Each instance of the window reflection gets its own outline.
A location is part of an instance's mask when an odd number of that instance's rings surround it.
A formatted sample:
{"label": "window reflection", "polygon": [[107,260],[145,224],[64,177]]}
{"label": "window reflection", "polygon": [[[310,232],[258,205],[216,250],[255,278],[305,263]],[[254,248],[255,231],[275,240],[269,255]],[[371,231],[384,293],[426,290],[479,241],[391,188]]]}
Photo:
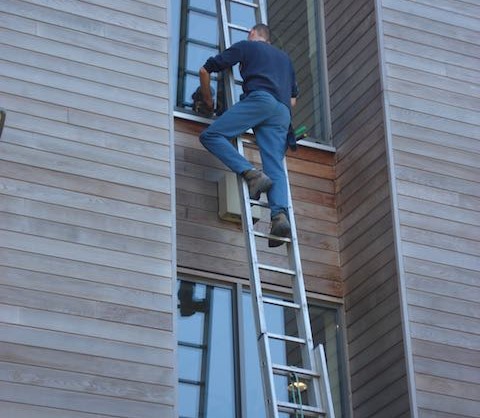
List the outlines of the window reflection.
{"label": "window reflection", "polygon": [[[272,43],[289,54],[292,58],[297,75],[300,93],[296,106],[293,110],[293,120],[295,128],[305,127],[309,140],[327,144],[331,143],[331,136],[329,108],[328,85],[325,62],[323,17],[320,13],[319,0],[294,0],[284,1],[266,0],[268,23],[272,32]],[[220,12],[217,8],[217,0],[184,0],[174,3],[175,17],[180,24],[172,27],[179,27],[179,55],[177,97],[177,106],[191,112],[193,101],[191,95],[199,85],[198,70],[208,57],[216,55],[219,51],[220,21]],[[226,0],[228,18],[230,22],[245,29],[230,28],[231,43],[247,39],[248,31],[256,22],[254,9],[243,4]],[[216,114],[220,115],[224,110],[224,83],[216,83],[215,90]],[[234,71],[235,79],[239,79],[238,69]],[[176,17],[179,13],[183,18]]]}
{"label": "window reflection", "polygon": [[212,12],[216,12],[216,4],[217,0],[190,0],[190,6],[196,8]]}
{"label": "window reflection", "polygon": [[[173,2],[173,23],[172,27],[178,27],[178,68],[177,97],[177,106],[184,109],[191,110],[193,103],[192,95],[200,85],[198,71],[199,69],[210,56],[216,55],[219,51],[219,30],[216,0],[182,0],[177,2]],[[213,76],[213,87],[217,93],[224,90],[218,88],[217,77]]]}
{"label": "window reflection", "polygon": [[346,388],[344,387],[345,383],[342,377],[344,374],[342,358],[342,346],[339,334],[340,322],[338,311],[334,309],[317,306],[309,306],[310,314],[310,318],[313,336],[314,345],[323,344],[324,346],[328,370],[330,387],[332,395],[335,414],[338,417],[345,416],[345,409],[344,400],[342,394],[345,393]]}
{"label": "window reflection", "polygon": [[[178,290],[179,307],[178,314],[178,341],[180,418],[214,418],[245,417],[266,418],[264,397],[251,295],[242,291],[240,300],[236,300],[233,288],[212,286],[181,279]],[[323,343],[326,353],[331,389],[336,415],[343,416],[342,364],[338,336],[338,326],[337,309],[313,305],[309,307],[315,346]],[[290,308],[269,304],[264,304],[268,332],[284,335],[298,336],[294,311]],[[304,367],[299,344],[271,339],[270,346],[273,363],[292,366]],[[294,390],[294,376],[275,376],[276,393],[279,400],[306,404],[310,403],[308,390]],[[236,414],[241,408],[239,399],[244,399],[242,416]],[[290,414],[280,414],[280,418],[290,418]],[[242,314],[235,315],[237,304]],[[304,379],[297,379],[301,383],[310,383]]]}
{"label": "window reflection", "polygon": [[187,29],[187,34],[188,38],[198,41],[204,42],[215,45],[218,44],[218,30],[217,17],[199,13],[192,10],[190,10],[188,16],[189,16]]}
{"label": "window reflection", "polygon": [[232,293],[230,289],[209,286],[181,280],[178,289],[178,321],[179,397],[180,401],[179,410],[180,417],[187,418],[207,417],[212,418],[226,418],[235,417],[235,394],[232,301]]}
{"label": "window reflection", "polygon": [[255,9],[251,7],[237,3],[229,1],[227,3],[228,7],[228,11],[229,21],[234,24],[243,27],[250,28],[254,26],[256,22]]}
{"label": "window reflection", "polygon": [[230,32],[230,39],[232,44],[243,40],[246,40],[248,36],[248,31],[244,30],[235,29],[231,29]]}
{"label": "window reflection", "polygon": [[327,76],[324,72],[324,62],[325,58],[322,40],[324,36],[322,25],[323,17],[320,13],[318,0],[296,0],[285,2],[270,0],[267,4],[269,25],[274,36],[272,42],[277,46],[287,52],[293,60],[300,92],[296,106],[293,112],[293,121],[295,127],[305,126],[310,137],[317,142],[330,143],[329,109],[328,104]]}
{"label": "window reflection", "polygon": [[186,69],[192,73],[197,72],[199,69],[212,54],[216,54],[217,51],[203,45],[193,44],[195,43],[189,43],[187,46]]}
{"label": "window reflection", "polygon": [[[339,352],[338,321],[336,309],[310,305],[309,309],[315,346],[323,343],[326,354],[328,366],[329,378],[336,416],[343,416],[342,394],[344,390],[341,378],[342,370]],[[245,367],[247,385],[246,392],[247,416],[266,417],[261,376],[257,350],[255,327],[251,297],[250,293],[244,293],[242,299],[243,314],[244,322],[243,327],[245,335],[245,363],[254,367]],[[298,336],[298,331],[293,310],[275,305],[264,304],[268,332],[292,336]],[[270,346],[273,363],[283,365],[306,367],[302,360],[300,344],[270,339]],[[275,376],[275,383],[276,393],[279,400],[305,404],[310,404],[308,390],[294,390],[298,385],[294,385],[295,377]],[[300,382],[310,383],[306,380],[298,378]]]}

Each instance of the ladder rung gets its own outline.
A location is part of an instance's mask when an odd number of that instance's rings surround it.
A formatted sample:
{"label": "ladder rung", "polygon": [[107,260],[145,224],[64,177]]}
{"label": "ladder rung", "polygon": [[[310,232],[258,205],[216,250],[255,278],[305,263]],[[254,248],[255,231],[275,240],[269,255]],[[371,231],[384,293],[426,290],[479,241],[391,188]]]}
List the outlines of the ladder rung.
{"label": "ladder rung", "polygon": [[304,416],[319,417],[326,416],[326,412],[323,409],[306,405],[301,405],[293,403],[285,402],[277,402],[278,410],[284,412],[303,412]]}
{"label": "ladder rung", "polygon": [[303,378],[319,378],[320,374],[313,370],[305,369],[292,366],[281,365],[277,364],[272,364],[272,368],[275,374],[284,375],[289,375],[290,373],[294,373],[298,375],[298,377]]}
{"label": "ladder rung", "polygon": [[250,199],[250,203],[255,206],[266,207],[264,208],[269,208],[269,206],[268,202],[258,200]]}
{"label": "ladder rung", "polygon": [[245,32],[249,32],[251,28],[249,28],[235,24],[231,23],[227,23],[227,26],[230,28],[238,30]]}
{"label": "ladder rung", "polygon": [[258,8],[258,4],[242,0],[230,0],[230,1],[235,3],[242,4],[242,5],[254,8]]}
{"label": "ladder rung", "polygon": [[293,270],[279,267],[268,265],[262,264],[258,264],[258,268],[275,272],[286,274],[294,276],[296,275],[296,272]]}
{"label": "ladder rung", "polygon": [[299,309],[302,307],[298,304],[293,302],[285,301],[280,299],[265,297],[263,297],[263,302],[276,305],[295,309]]}
{"label": "ladder rung", "polygon": [[243,143],[247,144],[256,145],[256,140],[254,139],[252,139],[244,137],[240,137],[237,139],[240,139]]}
{"label": "ladder rung", "polygon": [[281,237],[273,235],[256,231],[255,230],[254,234],[259,237],[264,238],[276,240],[288,243],[291,242],[291,239],[286,237]]}
{"label": "ladder rung", "polygon": [[301,344],[306,344],[306,340],[302,338],[285,335],[270,333],[265,334],[270,338],[286,341],[293,342]]}

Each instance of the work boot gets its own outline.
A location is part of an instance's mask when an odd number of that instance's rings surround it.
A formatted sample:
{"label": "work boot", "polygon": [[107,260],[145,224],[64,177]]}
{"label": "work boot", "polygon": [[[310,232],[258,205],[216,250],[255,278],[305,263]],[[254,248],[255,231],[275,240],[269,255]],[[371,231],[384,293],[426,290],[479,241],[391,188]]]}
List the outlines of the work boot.
{"label": "work boot", "polygon": [[[283,211],[278,214],[273,216],[271,220],[271,228],[270,235],[287,238],[291,237],[291,227],[287,216]],[[269,239],[268,243],[269,247],[276,247],[281,245],[285,242],[273,239]]]}
{"label": "work boot", "polygon": [[246,180],[248,186],[250,199],[259,200],[262,192],[267,192],[271,188],[272,184],[272,180],[265,174],[260,170],[252,169],[242,173],[242,177]]}

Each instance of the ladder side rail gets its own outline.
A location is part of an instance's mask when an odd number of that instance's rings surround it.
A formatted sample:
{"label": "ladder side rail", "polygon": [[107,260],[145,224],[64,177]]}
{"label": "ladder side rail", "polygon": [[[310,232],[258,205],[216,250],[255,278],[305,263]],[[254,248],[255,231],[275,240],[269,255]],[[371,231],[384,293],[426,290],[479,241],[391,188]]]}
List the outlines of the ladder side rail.
{"label": "ladder side rail", "polygon": [[[292,290],[294,302],[300,305],[302,315],[299,328],[299,336],[303,338],[307,341],[308,353],[308,358],[313,360],[313,336],[311,328],[307,301],[302,268],[297,231],[291,194],[291,190],[289,181],[287,164],[285,157],[284,162],[284,167],[287,184],[288,205],[288,214],[291,227],[291,244],[288,249],[288,255],[290,259],[290,265],[295,267],[296,275],[292,281]],[[315,370],[315,364],[307,364],[303,367],[309,367]]]}
{"label": "ladder side rail", "polygon": [[[221,12],[220,14],[221,18],[221,30],[220,43],[224,50],[231,46],[231,40],[227,16],[228,16],[227,11],[226,0],[217,0],[217,9],[219,8]],[[227,108],[234,104],[235,98],[235,82],[232,69],[228,69],[224,71],[226,78],[227,85],[225,91]]]}
{"label": "ladder side rail", "polygon": [[[249,198],[248,187],[245,181],[239,175],[237,177],[240,195],[243,203],[241,206],[242,214],[242,225],[246,239],[246,248],[250,263],[250,273],[251,290],[255,307],[259,307],[258,329],[259,333],[263,334],[267,332],[264,310],[263,309],[263,297],[261,287],[261,283],[259,265],[254,232],[253,219]],[[236,140],[238,149],[241,155],[244,155],[243,145],[241,139],[237,138]]]}
{"label": "ladder side rail", "polygon": [[[297,231],[294,213],[286,158],[284,158],[284,169],[287,183],[288,213],[289,220],[291,227],[291,243],[288,247],[288,255],[290,259],[290,264],[296,271],[296,275],[292,280],[293,301],[301,306],[300,312],[297,312],[296,317],[299,336],[305,339],[307,343],[301,346],[303,367],[319,373],[318,364],[315,360],[314,346],[307,300],[302,268]],[[309,394],[310,402],[320,407],[322,406],[321,387],[319,379],[312,379],[313,387],[309,388]]]}
{"label": "ladder side rail", "polygon": [[316,363],[317,361],[318,368],[321,374],[320,381],[322,392],[321,390],[323,405],[322,405],[326,413],[326,418],[335,418],[335,415],[329,379],[325,353],[323,345],[319,344],[314,350]]}
{"label": "ladder side rail", "polygon": [[[249,262],[250,272],[250,288],[251,294],[257,333],[257,345],[261,370],[262,380],[264,391],[266,411],[269,418],[278,418],[277,402],[276,393],[274,385],[274,378],[270,348],[270,344],[267,333],[267,328],[264,310],[263,298],[259,266],[254,231],[253,221],[247,184],[239,175],[237,177],[240,195],[243,203],[241,208],[242,214],[242,226],[244,231]],[[241,138],[236,139],[238,149],[240,154],[244,156],[244,147]]]}
{"label": "ladder side rail", "polygon": [[[243,228],[246,235],[246,243],[250,262],[251,276],[250,274],[254,307],[259,306],[260,308],[257,330],[262,336],[266,331],[265,315],[263,309],[260,275],[258,265],[258,260],[256,248],[251,210],[247,186],[238,175],[239,192],[243,202],[242,209],[242,218]],[[217,3],[220,7],[223,39],[223,46],[225,49],[231,46],[231,40],[230,35],[226,0],[218,0]],[[227,101],[228,105],[233,105],[235,101],[235,82],[233,73],[230,69],[227,74],[228,87],[227,90]],[[262,11],[262,5],[255,3],[250,3],[259,6],[255,8],[256,20],[260,18],[265,19],[264,13]],[[236,142],[237,149],[241,155],[244,155],[244,147],[241,139],[237,137]],[[265,8],[265,2],[262,0],[263,8]]]}
{"label": "ladder side rail", "polygon": [[267,4],[266,0],[259,0],[258,2],[258,6],[256,20],[259,23],[267,24]]}

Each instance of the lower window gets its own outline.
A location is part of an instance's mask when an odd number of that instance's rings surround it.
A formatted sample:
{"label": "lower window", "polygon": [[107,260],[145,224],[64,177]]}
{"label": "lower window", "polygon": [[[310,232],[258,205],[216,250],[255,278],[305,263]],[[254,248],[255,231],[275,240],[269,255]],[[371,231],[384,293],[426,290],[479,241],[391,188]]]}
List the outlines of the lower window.
{"label": "lower window", "polygon": [[[211,284],[181,279],[178,283],[178,324],[179,418],[236,418],[251,417],[262,418],[266,417],[251,297],[247,287],[237,284],[229,285]],[[336,416],[345,416],[344,376],[342,346],[339,330],[340,326],[338,308],[312,303],[309,308],[315,346],[322,343],[326,353],[330,383]],[[294,314],[286,308],[275,305],[265,305],[265,314],[269,331],[290,335],[291,328],[295,326]],[[295,365],[298,354],[296,349],[283,342],[271,344],[272,361],[276,363]],[[299,390],[292,391],[292,382],[280,377],[275,382],[278,400],[295,401],[291,398],[300,395]],[[288,418],[289,414],[280,414],[280,418]]]}

